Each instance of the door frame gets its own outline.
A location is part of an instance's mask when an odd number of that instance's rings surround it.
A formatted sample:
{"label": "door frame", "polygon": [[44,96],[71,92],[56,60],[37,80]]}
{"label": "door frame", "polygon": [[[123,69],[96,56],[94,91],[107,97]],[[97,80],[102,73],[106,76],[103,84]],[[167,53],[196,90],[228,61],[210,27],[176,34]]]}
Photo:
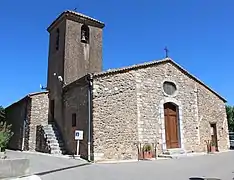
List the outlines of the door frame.
{"label": "door frame", "polygon": [[[167,137],[167,131],[171,132],[170,131],[170,128],[176,129],[177,138],[176,140],[178,144],[178,147],[174,147],[177,148],[181,148],[180,135],[180,129],[178,114],[179,116],[178,110],[178,106],[173,103],[169,102],[164,104],[164,115],[165,127],[166,144],[168,149],[175,149],[167,146],[169,146],[169,145],[167,141],[167,138],[169,138],[170,144],[171,147],[171,141],[170,137]],[[175,112],[173,112],[173,116],[177,117],[176,118],[176,127],[170,126],[168,123],[168,121],[172,121],[170,119],[170,115],[168,110],[171,108],[167,107],[165,109],[165,105],[174,106],[175,110]],[[168,136],[170,134],[169,132]]]}
{"label": "door frame", "polygon": [[177,106],[178,115],[179,133],[179,138],[180,148],[183,149],[184,149],[184,140],[183,123],[183,114],[182,103],[174,98],[170,97],[165,97],[160,101],[159,108],[159,112],[160,116],[159,120],[159,124],[161,124],[161,127],[160,131],[161,135],[161,139],[159,143],[160,144],[162,145],[162,150],[163,152],[167,151],[166,138],[165,124],[164,109],[164,104],[169,102],[175,104],[173,105]]}
{"label": "door frame", "polygon": [[[215,142],[216,144],[216,151],[219,151],[218,146],[218,138],[217,127],[217,123],[215,122],[210,122],[210,128],[213,129]],[[211,140],[213,140],[212,135],[211,133]]]}

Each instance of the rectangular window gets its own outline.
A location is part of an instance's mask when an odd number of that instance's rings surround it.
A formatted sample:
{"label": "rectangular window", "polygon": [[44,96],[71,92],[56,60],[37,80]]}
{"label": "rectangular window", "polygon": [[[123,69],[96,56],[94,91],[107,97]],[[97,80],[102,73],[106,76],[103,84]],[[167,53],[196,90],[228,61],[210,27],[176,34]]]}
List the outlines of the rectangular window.
{"label": "rectangular window", "polygon": [[56,34],[56,50],[59,50],[59,45],[60,37],[60,33],[59,29],[57,29]]}
{"label": "rectangular window", "polygon": [[72,127],[75,127],[76,125],[76,113],[73,113],[72,116]]}
{"label": "rectangular window", "polygon": [[50,100],[50,108],[51,120],[54,121],[54,114],[55,104],[55,100]]}

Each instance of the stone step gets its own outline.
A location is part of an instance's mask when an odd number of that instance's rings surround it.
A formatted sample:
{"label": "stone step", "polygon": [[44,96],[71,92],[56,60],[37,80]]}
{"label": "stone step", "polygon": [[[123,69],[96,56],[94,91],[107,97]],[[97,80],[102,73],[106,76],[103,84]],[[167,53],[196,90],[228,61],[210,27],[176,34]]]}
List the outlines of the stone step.
{"label": "stone step", "polygon": [[65,153],[65,151],[59,150],[51,150],[51,154],[61,154],[61,155]]}
{"label": "stone step", "polygon": [[50,143],[55,143],[64,144],[60,139],[50,139]]}
{"label": "stone step", "polygon": [[58,132],[58,129],[54,128],[44,127],[43,130],[46,131],[54,131]]}
{"label": "stone step", "polygon": [[50,149],[53,150],[59,150],[61,151],[66,150],[62,147],[56,146],[50,146]]}
{"label": "stone step", "polygon": [[54,126],[43,126],[43,129],[49,129],[47,130],[51,129],[58,130],[58,128]]}
{"label": "stone step", "polygon": [[50,135],[58,135],[59,137],[59,133],[54,131],[45,131],[45,134]]}
{"label": "stone step", "polygon": [[50,146],[53,147],[51,146],[56,147],[64,147],[64,144],[62,143],[49,143]]}
{"label": "stone step", "polygon": [[185,154],[186,153],[184,149],[180,148],[176,148],[172,149],[167,149],[167,150],[163,152],[163,154],[168,155],[172,155],[181,154]]}
{"label": "stone step", "polygon": [[47,139],[57,139],[57,136],[54,134],[46,134]]}

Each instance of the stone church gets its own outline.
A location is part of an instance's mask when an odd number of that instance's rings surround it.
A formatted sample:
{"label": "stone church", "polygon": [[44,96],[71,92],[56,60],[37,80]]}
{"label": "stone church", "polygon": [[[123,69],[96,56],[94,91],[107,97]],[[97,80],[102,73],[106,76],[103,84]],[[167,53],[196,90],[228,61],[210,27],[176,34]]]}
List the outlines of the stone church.
{"label": "stone church", "polygon": [[139,144],[154,144],[155,151],[159,154],[167,153],[174,150],[185,152],[205,152],[207,148],[206,142],[211,139],[215,141],[217,151],[227,150],[229,146],[228,128],[225,107],[225,99],[193,75],[169,58],[102,72],[102,38],[104,23],[82,14],[71,11],[63,11],[48,28],[49,36],[49,46],[47,84],[46,91],[30,94],[6,108],[8,122],[12,124],[12,128],[15,133],[10,142],[9,148],[30,151],[38,151],[54,153],[76,154],[76,142],[74,138],[74,130],[83,130],[84,138],[80,143],[80,156],[92,161],[105,160],[114,160],[137,159],[139,154]]}

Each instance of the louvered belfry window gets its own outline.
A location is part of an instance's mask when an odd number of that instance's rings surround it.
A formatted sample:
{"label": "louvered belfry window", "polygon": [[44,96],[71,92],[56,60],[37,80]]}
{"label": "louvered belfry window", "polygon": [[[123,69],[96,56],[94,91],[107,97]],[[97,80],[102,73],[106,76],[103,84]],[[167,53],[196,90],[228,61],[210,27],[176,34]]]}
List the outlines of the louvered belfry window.
{"label": "louvered belfry window", "polygon": [[172,82],[166,81],[165,83],[164,81],[163,88],[165,93],[169,95],[173,95],[176,91],[176,85]]}

